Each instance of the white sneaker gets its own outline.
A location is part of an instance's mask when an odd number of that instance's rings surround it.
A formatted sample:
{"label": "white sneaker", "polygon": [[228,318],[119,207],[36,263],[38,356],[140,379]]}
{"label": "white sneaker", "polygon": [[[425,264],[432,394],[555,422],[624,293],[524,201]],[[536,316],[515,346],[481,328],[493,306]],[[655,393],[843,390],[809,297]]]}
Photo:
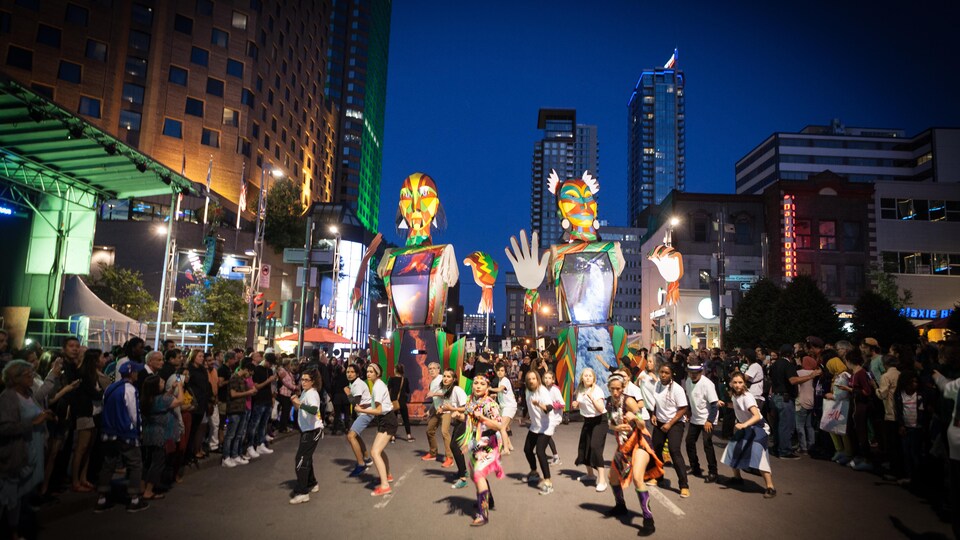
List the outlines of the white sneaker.
{"label": "white sneaker", "polygon": [[256,452],[260,455],[269,454],[271,454],[275,452],[264,445],[266,444],[261,444],[260,446],[256,448]]}
{"label": "white sneaker", "polygon": [[310,490],[311,493],[315,493],[319,492],[320,489],[318,484],[315,484]]}
{"label": "white sneaker", "polygon": [[237,464],[233,459],[229,457],[223,460],[222,461],[222,466],[228,468],[232,468],[237,466]]}
{"label": "white sneaker", "polygon": [[250,460],[245,457],[242,455],[235,458],[234,457],[234,462],[238,465],[244,465],[249,464]]}
{"label": "white sneaker", "polygon": [[301,495],[296,495],[288,501],[292,505],[294,505],[309,502],[310,498],[308,494],[299,494]]}
{"label": "white sneaker", "polygon": [[266,441],[268,442],[272,442],[274,439],[274,437],[268,434],[268,435],[265,436]]}
{"label": "white sneaker", "polygon": [[604,483],[602,484],[598,484],[596,487],[596,491],[599,492],[603,492],[607,490],[608,484]]}
{"label": "white sneaker", "polygon": [[260,455],[256,450],[256,449],[252,446],[248,448],[246,455],[249,459],[255,459],[260,457]]}

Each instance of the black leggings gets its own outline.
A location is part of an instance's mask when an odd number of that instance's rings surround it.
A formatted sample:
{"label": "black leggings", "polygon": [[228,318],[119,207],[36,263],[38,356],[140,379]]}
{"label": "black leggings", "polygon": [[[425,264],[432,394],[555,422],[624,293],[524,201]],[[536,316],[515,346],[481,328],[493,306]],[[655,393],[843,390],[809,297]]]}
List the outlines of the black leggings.
{"label": "black leggings", "polygon": [[687,476],[686,467],[681,449],[681,441],[683,437],[685,423],[676,421],[667,433],[661,429],[661,424],[658,423],[652,435],[652,445],[657,456],[662,462],[663,458],[663,446],[665,441],[668,446],[671,460],[674,468],[678,476],[680,489],[689,487]]}
{"label": "black leggings", "polygon": [[410,422],[408,406],[408,402],[402,399],[398,400],[400,417],[402,418],[404,428],[408,437],[411,436]]}
{"label": "black leggings", "polygon": [[554,441],[552,437],[550,435],[548,445],[551,451],[552,455],[552,456],[556,457],[557,455],[557,449]]}
{"label": "black leggings", "polygon": [[457,466],[457,472],[458,478],[466,478],[467,474],[465,460],[460,446],[459,439],[465,432],[466,422],[451,422],[451,454]]}
{"label": "black leggings", "polygon": [[[524,453],[527,459],[531,471],[536,471],[536,462],[539,461],[543,479],[550,479],[550,473],[549,464],[546,454],[546,448],[551,440],[550,436],[543,434],[538,434],[528,430],[524,446]],[[534,450],[536,450],[536,460],[534,458]]]}
{"label": "black leggings", "polygon": [[157,485],[161,483],[163,471],[166,464],[166,458],[165,451],[163,446],[143,446],[143,452],[144,460],[143,460],[145,472],[143,478],[145,482]]}

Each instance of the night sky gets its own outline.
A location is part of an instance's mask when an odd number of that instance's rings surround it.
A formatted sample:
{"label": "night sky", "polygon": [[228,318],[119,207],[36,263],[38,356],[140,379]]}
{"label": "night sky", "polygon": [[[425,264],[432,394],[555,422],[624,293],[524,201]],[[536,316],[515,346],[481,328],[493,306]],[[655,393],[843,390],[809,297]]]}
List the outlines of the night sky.
{"label": "night sky", "polygon": [[[459,259],[478,249],[492,253],[503,273],[510,268],[503,251],[511,235],[530,226],[530,189],[533,143],[538,139],[537,116],[539,107],[576,108],[579,123],[598,125],[600,145],[600,217],[613,225],[626,225],[626,104],[642,69],[664,65],[676,46],[686,79],[687,191],[733,193],[735,162],[775,131],[795,132],[810,124],[825,125],[837,117],[847,126],[903,128],[909,136],[931,126],[960,126],[958,45],[954,33],[960,22],[952,1],[862,2],[650,2],[646,1],[446,2],[395,0],[392,12],[380,221],[386,239],[402,244],[392,227],[402,178],[418,170],[434,177],[450,225],[434,235],[434,243],[453,243]],[[480,295],[468,268],[461,265],[462,297],[467,314],[475,311]],[[503,322],[505,303],[501,274],[495,298],[498,322]]]}

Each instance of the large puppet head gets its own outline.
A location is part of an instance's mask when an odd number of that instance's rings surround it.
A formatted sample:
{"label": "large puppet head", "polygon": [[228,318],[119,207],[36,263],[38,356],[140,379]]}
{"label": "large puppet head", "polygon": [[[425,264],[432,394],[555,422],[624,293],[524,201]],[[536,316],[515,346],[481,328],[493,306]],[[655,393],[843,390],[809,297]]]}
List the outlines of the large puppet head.
{"label": "large puppet head", "polygon": [[493,313],[493,289],[498,273],[499,264],[487,253],[476,251],[472,253],[463,261],[465,265],[472,267],[474,277],[476,284],[482,288],[482,295],[480,304],[478,308],[478,314]]}
{"label": "large puppet head", "polygon": [[401,190],[396,222],[399,229],[409,228],[407,245],[429,244],[431,240],[431,224],[441,228],[445,221],[443,210],[438,197],[436,185],[433,179],[424,173],[413,173],[404,180]]}
{"label": "large puppet head", "polygon": [[588,171],[584,171],[582,178],[565,180],[561,182],[555,170],[552,170],[548,180],[548,188],[550,192],[557,196],[558,205],[562,220],[561,224],[565,231],[565,240],[570,241],[574,240],[592,242],[598,240],[597,231],[599,225],[597,218],[597,205],[595,197],[599,190],[599,185],[595,178],[590,175]]}

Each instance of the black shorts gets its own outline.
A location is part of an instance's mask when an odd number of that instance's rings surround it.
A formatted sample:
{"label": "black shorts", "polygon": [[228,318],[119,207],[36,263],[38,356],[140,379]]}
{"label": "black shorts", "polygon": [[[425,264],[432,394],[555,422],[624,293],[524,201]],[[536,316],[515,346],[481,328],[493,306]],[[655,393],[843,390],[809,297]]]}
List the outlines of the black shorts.
{"label": "black shorts", "polygon": [[398,429],[398,421],[396,411],[391,411],[377,417],[377,429],[378,433],[386,433],[391,436],[395,436]]}

